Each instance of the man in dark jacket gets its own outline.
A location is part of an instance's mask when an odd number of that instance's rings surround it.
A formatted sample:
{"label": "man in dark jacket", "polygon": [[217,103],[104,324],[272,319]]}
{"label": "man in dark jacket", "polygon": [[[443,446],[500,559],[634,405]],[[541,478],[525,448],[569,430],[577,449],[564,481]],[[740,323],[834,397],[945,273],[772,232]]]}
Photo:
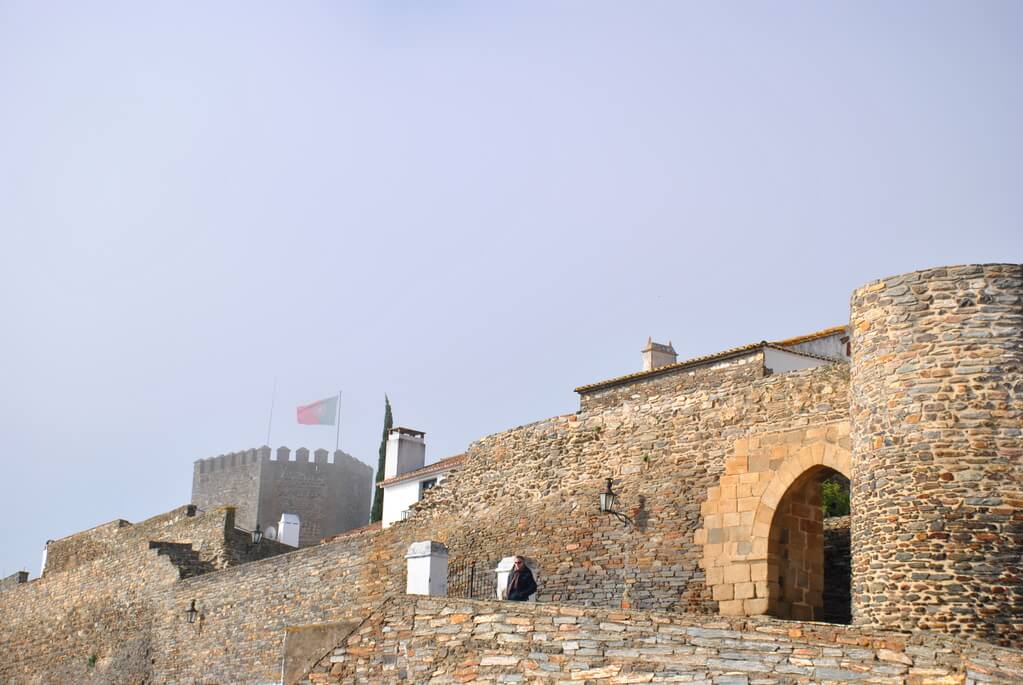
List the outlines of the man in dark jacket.
{"label": "man in dark jacket", "polygon": [[506,596],[508,600],[517,601],[525,601],[536,591],[537,586],[530,570],[525,564],[523,557],[517,555],[514,559],[513,571],[509,574],[508,580]]}

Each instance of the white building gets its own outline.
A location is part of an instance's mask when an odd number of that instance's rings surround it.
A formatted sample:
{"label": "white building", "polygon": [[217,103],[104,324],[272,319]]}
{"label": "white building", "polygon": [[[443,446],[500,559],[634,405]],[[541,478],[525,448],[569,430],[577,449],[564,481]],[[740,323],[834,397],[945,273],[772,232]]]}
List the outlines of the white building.
{"label": "white building", "polygon": [[441,482],[463,463],[465,457],[462,453],[425,466],[425,433],[397,426],[389,432],[386,448],[384,478],[378,485],[383,491],[382,524],[384,528],[407,517],[410,507],[421,499],[425,492]]}

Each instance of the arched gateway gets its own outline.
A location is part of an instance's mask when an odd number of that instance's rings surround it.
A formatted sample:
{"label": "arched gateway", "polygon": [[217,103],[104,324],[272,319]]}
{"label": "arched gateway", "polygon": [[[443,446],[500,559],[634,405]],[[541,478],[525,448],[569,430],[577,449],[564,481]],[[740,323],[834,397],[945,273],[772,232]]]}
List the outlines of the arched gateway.
{"label": "arched gateway", "polygon": [[784,618],[811,620],[823,617],[824,557],[824,536],[820,497],[820,482],[837,473],[848,478],[851,474],[849,423],[845,421],[737,439],[733,456],[726,461],[726,468],[716,487],[711,487],[702,508],[704,526],[696,534],[696,542],[703,545],[702,567],[706,570],[706,583],[722,614],[733,615],[771,614]]}

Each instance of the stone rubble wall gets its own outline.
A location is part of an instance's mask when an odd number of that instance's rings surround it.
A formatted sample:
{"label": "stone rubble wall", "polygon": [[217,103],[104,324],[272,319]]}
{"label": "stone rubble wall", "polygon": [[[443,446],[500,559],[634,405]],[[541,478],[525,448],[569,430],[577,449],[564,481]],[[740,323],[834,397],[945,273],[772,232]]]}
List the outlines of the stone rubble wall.
{"label": "stone rubble wall", "polygon": [[[692,385],[669,394],[547,420],[485,438],[469,447],[464,466],[415,505],[412,520],[392,526],[400,529],[411,526],[447,546],[453,559],[492,562],[519,553],[539,561],[543,570],[537,599],[593,605],[716,612],[718,606],[705,589],[701,546],[694,538],[702,522],[701,505],[721,477],[738,438],[767,431],[834,422],[847,416],[848,367],[836,365],[753,379],[706,367],[690,378]],[[634,520],[631,524],[599,512],[598,497],[606,477],[613,477],[621,511]]]}
{"label": "stone rubble wall", "polygon": [[693,366],[665,370],[605,387],[581,391],[580,396],[580,410],[585,411],[597,411],[617,407],[627,402],[638,403],[664,395],[672,395],[680,392],[691,393],[698,387],[712,392],[719,380],[730,383],[754,380],[765,376],[763,351],[755,350],[737,356]]}
{"label": "stone rubble wall", "polygon": [[3,592],[9,589],[13,589],[26,582],[27,582],[28,572],[20,571],[0,579],[0,592]]}
{"label": "stone rubble wall", "polygon": [[[539,599],[581,604],[715,612],[717,605],[705,591],[694,534],[701,524],[700,506],[708,488],[719,478],[736,439],[752,432],[834,421],[845,416],[849,370],[837,365],[754,379],[702,370],[689,391],[543,421],[485,438],[472,446],[463,469],[429,492],[410,519],[385,530],[371,530],[261,561],[235,566],[221,563],[218,571],[181,580],[165,555],[166,577],[130,577],[106,571],[113,564],[140,565],[122,544],[74,579],[42,578],[28,595],[19,588],[3,594],[9,600],[0,606],[0,639],[18,643],[17,658],[0,665],[0,683],[30,683],[29,674],[57,674],[65,661],[79,665],[95,652],[98,671],[112,675],[127,635],[114,625],[122,625],[156,647],[138,667],[119,669],[109,682],[272,682],[278,675],[285,627],[368,616],[386,598],[404,592],[404,552],[412,541],[430,539],[448,544],[453,556],[494,561],[517,551],[538,560],[543,569]],[[598,512],[597,495],[607,475],[614,476],[633,526]],[[81,640],[65,654],[42,641],[27,642],[26,634],[58,631],[72,626]],[[48,613],[28,622],[15,615],[24,601],[36,602]],[[191,626],[184,622],[184,611],[194,598],[204,619]],[[121,594],[125,585],[134,587],[131,601],[106,601]],[[93,588],[81,594],[64,594],[72,585]],[[101,610],[109,613],[106,622],[88,620]],[[49,682],[81,682],[81,678],[49,678]]]}
{"label": "stone rubble wall", "polygon": [[386,604],[322,659],[301,683],[305,685],[336,683],[480,683],[579,683],[604,684],[678,682],[712,685],[787,685],[850,682],[879,685],[1017,685],[1023,681],[1023,656],[1021,652],[937,634],[910,635],[867,628],[757,619],[714,619],[663,613],[597,609],[566,605],[405,597]]}
{"label": "stone rubble wall", "polygon": [[[171,593],[179,581],[192,573],[248,562],[283,550],[273,544],[253,548],[249,539],[233,528],[233,510],[227,508],[205,513],[187,505],[134,525],[119,520],[51,543],[50,548],[58,550],[56,568],[48,564],[45,576],[9,589],[0,605],[0,653],[9,657],[0,661],[0,684],[13,685],[24,683],[134,683],[144,679],[150,671],[153,652],[152,636],[162,593]],[[104,548],[103,556],[92,556]]]}
{"label": "stone rubble wall", "polygon": [[852,298],[852,409],[854,458],[852,488],[853,621],[906,629],[932,629],[979,636],[1017,645],[1023,643],[1023,333],[1023,265],[991,264],[932,269],[880,280],[856,290]]}

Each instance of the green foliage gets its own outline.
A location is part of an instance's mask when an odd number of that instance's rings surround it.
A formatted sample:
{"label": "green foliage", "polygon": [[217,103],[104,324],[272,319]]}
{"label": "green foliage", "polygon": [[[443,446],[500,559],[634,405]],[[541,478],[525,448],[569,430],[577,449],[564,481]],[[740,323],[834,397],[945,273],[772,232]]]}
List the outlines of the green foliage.
{"label": "green foliage", "polygon": [[839,516],[844,516],[850,514],[850,498],[848,486],[836,480],[827,480],[822,483],[821,490],[822,506],[824,518]]}
{"label": "green foliage", "polygon": [[[379,483],[383,478],[385,467],[386,449],[386,445],[389,432],[393,426],[393,420],[391,406],[389,402],[389,398],[385,395],[385,412],[382,436],[379,449],[378,462],[375,478],[375,482]],[[371,511],[371,523],[382,520],[383,495],[382,488],[374,487],[373,503]]]}
{"label": "green foliage", "polygon": [[98,655],[94,653],[87,658],[87,668],[94,668],[98,660]]}

